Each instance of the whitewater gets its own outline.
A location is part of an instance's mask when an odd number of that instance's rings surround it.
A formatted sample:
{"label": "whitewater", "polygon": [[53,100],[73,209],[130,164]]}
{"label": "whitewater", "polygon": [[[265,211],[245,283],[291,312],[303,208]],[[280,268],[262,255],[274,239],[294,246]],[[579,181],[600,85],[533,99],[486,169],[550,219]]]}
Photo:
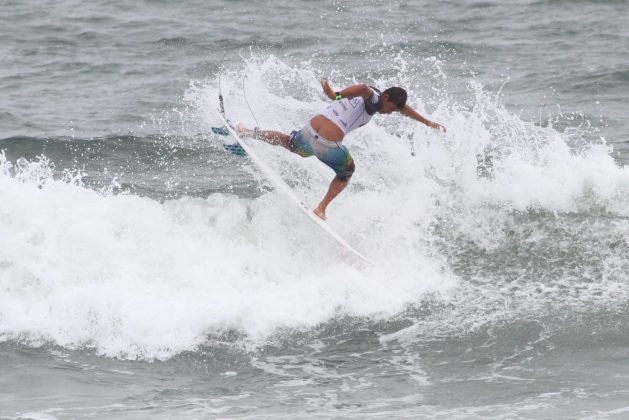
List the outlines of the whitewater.
{"label": "whitewater", "polygon": [[[319,12],[313,4],[203,5],[191,1],[180,4],[114,5],[47,5],[46,14],[17,3],[3,4],[2,56],[8,59],[0,74],[0,188],[0,418],[369,418],[622,418],[626,413],[629,300],[629,185],[626,106],[627,64],[615,53],[624,43],[623,2],[603,5],[585,2],[577,13],[550,1],[508,6],[471,2],[456,6],[437,2],[425,7],[401,2],[368,5],[326,3]],[[248,159],[227,153],[216,135],[219,77],[230,121],[288,133],[301,127],[328,104],[319,82],[327,77],[336,88],[364,82],[382,88],[398,85],[408,89],[410,106],[448,128],[444,134],[397,114],[379,116],[344,139],[357,165],[350,185],[328,208],[328,224],[372,263],[359,262],[304,216]],[[249,143],[311,209],[325,193],[333,173],[321,163],[251,139]],[[322,32],[299,24],[317,15],[329,30]]]}
{"label": "whitewater", "polygon": [[[390,317],[421,301],[426,292],[446,298],[460,280],[440,255],[438,236],[472,242],[482,249],[493,250],[506,242],[513,219],[530,214],[546,215],[551,225],[569,214],[600,213],[611,219],[608,235],[626,236],[626,223],[613,223],[629,216],[629,172],[615,164],[605,143],[573,151],[570,146],[576,139],[523,121],[503,109],[476,84],[474,108],[465,110],[460,104],[439,104],[432,117],[449,122],[446,136],[399,117],[381,118],[349,140],[357,162],[356,180],[334,206],[331,224],[372,258],[374,266],[360,267],[295,209],[280,192],[266,190],[253,197],[242,197],[226,192],[161,201],[124,192],[96,191],[83,185],[80,173],[55,176],[54,164],[45,157],[13,163],[1,155],[3,258],[2,331],[4,339],[41,343],[49,341],[70,348],[89,347],[106,356],[164,358],[202,345],[208,337],[234,330],[255,341],[283,330],[311,328],[339,316]],[[287,68],[270,59],[259,66],[255,85],[281,67],[280,76],[301,84],[302,96],[317,98],[311,101],[280,97],[267,87],[255,91],[257,118],[271,128],[287,131],[324,106],[314,73]],[[267,145],[255,144],[267,161],[311,203],[325,191],[328,173],[315,159],[304,160]],[[192,85],[186,96],[202,126],[217,125],[211,114],[217,103],[215,81]],[[227,106],[230,118],[241,122],[251,118],[241,96],[230,95]],[[267,183],[245,160],[238,165],[247,165],[263,189]],[[483,167],[485,157],[491,158],[491,169]],[[209,135],[198,141],[219,143]],[[226,79],[226,91],[238,92]],[[288,108],[299,111],[286,118]],[[230,158],[217,151],[218,159]],[[543,226],[535,235],[545,235]]]}

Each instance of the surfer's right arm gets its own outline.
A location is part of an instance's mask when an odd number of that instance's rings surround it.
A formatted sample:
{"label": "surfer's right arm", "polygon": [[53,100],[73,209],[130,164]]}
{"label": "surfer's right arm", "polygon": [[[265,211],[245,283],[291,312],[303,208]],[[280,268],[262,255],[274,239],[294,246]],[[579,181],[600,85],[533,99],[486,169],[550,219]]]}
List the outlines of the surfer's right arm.
{"label": "surfer's right arm", "polygon": [[323,90],[327,97],[332,100],[338,100],[344,98],[350,99],[356,97],[362,97],[365,99],[371,98],[373,94],[373,90],[365,84],[359,84],[348,87],[340,91],[335,92],[328,81],[324,79],[321,83]]}

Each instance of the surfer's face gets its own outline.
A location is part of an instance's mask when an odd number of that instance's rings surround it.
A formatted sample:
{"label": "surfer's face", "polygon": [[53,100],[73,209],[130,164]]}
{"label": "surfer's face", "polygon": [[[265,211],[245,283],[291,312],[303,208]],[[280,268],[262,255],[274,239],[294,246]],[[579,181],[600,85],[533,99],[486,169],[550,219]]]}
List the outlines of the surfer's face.
{"label": "surfer's face", "polygon": [[383,94],[381,97],[381,107],[379,111],[379,113],[384,114],[391,114],[392,112],[399,111],[398,105],[389,100],[389,98],[388,94]]}

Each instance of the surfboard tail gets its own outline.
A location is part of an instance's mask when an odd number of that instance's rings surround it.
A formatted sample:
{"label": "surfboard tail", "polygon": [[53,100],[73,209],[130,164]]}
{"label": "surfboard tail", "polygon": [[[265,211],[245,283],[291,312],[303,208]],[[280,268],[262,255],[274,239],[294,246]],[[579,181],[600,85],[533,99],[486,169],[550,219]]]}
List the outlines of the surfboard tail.
{"label": "surfboard tail", "polygon": [[[230,143],[224,140],[222,144],[224,149],[229,152],[237,156],[245,156],[246,154],[245,150],[237,143]],[[217,135],[222,136],[226,138],[229,136],[229,130],[224,126],[222,127],[211,127],[212,132]]]}

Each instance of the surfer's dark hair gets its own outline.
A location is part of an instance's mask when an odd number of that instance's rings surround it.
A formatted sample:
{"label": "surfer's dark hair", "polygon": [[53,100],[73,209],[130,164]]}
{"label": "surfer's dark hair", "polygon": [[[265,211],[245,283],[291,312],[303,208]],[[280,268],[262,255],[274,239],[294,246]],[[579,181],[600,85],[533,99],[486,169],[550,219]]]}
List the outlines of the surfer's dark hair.
{"label": "surfer's dark hair", "polygon": [[389,100],[397,105],[398,109],[401,110],[405,107],[407,99],[407,92],[403,88],[399,87],[391,87],[387,89],[381,94],[388,94]]}

